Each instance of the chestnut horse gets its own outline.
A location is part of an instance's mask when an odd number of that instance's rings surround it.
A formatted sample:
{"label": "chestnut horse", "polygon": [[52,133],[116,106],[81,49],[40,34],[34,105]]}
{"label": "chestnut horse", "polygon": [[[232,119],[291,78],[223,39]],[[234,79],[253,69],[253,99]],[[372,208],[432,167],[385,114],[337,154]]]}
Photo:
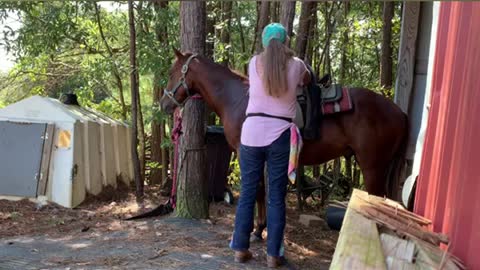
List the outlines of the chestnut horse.
{"label": "chestnut horse", "polygon": [[[388,173],[392,170],[390,165],[402,155],[405,141],[407,137],[407,117],[392,101],[370,90],[362,88],[350,88],[354,111],[322,116],[320,127],[320,138],[315,140],[305,140],[303,148],[300,154],[299,162],[303,165],[317,165],[338,157],[354,155],[362,171],[367,192],[371,194],[382,196],[386,195]],[[199,94],[215,113],[219,116],[224,127],[225,136],[232,149],[239,149],[242,124],[246,117],[246,111],[248,100],[248,78],[234,72],[206,58],[188,53],[182,53],[175,50],[176,58],[170,71],[168,84],[160,103],[163,110],[168,113],[172,113],[176,107],[182,106],[191,95]],[[265,188],[260,188],[257,195],[257,202],[258,210],[256,236],[260,237],[265,225]]]}

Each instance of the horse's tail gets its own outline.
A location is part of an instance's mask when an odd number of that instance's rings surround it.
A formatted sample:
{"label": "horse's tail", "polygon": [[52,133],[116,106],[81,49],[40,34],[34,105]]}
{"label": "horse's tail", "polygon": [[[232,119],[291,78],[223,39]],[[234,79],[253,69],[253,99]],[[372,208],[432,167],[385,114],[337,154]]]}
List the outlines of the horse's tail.
{"label": "horse's tail", "polygon": [[153,209],[149,211],[132,217],[131,217],[124,220],[135,220],[149,217],[153,217],[157,216],[164,215],[171,213],[173,211],[173,207],[171,206],[170,199],[166,204],[162,204]]}
{"label": "horse's tail", "polygon": [[409,135],[409,123],[408,116],[404,113],[405,121],[405,130],[404,135],[388,168],[387,179],[386,193],[389,198],[399,201],[401,201],[401,193],[400,186],[401,178],[404,177],[403,173],[403,169],[406,165],[405,159],[408,141]]}

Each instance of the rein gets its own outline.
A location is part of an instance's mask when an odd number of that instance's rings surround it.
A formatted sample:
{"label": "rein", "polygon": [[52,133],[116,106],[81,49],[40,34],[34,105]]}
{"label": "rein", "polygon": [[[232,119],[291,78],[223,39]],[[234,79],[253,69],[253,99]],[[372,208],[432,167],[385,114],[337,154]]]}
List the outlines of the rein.
{"label": "rein", "polygon": [[[191,95],[189,88],[186,81],[186,76],[189,69],[189,65],[192,60],[198,55],[194,54],[190,56],[182,67],[181,71],[182,75],[179,82],[170,90],[166,89],[164,89],[164,96],[166,96],[172,100],[177,106],[182,107],[183,107],[185,103]],[[183,86],[187,94],[187,98],[181,103],[176,100],[175,95],[180,86]]]}

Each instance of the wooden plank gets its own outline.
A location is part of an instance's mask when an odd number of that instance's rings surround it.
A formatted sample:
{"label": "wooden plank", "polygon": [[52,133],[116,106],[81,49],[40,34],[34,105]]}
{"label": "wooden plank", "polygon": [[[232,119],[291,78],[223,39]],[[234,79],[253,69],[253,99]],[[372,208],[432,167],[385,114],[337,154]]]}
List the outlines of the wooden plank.
{"label": "wooden plank", "polygon": [[460,261],[460,260],[447,253],[447,251],[441,250],[438,247],[430,245],[418,240],[414,240],[417,249],[416,264],[418,269],[423,269],[434,270],[441,269],[448,270],[452,270],[467,269]]}
{"label": "wooden plank", "polygon": [[[421,269],[446,269],[450,270],[465,269],[460,260],[438,246],[430,243],[436,241],[428,241],[430,237],[441,238],[442,235],[425,230],[420,224],[428,223],[421,218],[417,217],[412,213],[410,217],[405,210],[397,207],[396,203],[388,201],[359,190],[355,189],[350,200],[332,261],[330,269],[390,269],[400,270]],[[393,216],[380,211],[375,206],[383,209],[386,205],[393,208],[387,210],[392,211]],[[381,227],[382,234],[380,237],[376,221]],[[396,236],[406,236],[405,240]],[[417,233],[411,233],[413,229]],[[402,212],[403,216],[398,215]]]}
{"label": "wooden plank", "polygon": [[416,45],[420,13],[420,2],[415,2],[405,1],[404,4],[402,20],[401,35],[397,72],[397,76],[395,86],[395,96],[394,101],[401,108],[403,112],[408,113],[409,109],[409,105],[413,88],[416,50]]}
{"label": "wooden plank", "polygon": [[360,198],[368,197],[368,193],[355,189],[350,200],[343,223],[330,269],[387,269],[380,241],[378,230],[375,222],[366,218],[353,209],[359,209],[360,205],[365,203]]}
{"label": "wooden plank", "polygon": [[411,241],[405,240],[391,234],[381,233],[380,238],[384,255],[387,257],[386,261],[389,269],[397,263],[400,263],[401,265],[405,265],[403,262],[412,264],[413,260],[415,251],[415,244]]}
{"label": "wooden plank", "polygon": [[53,143],[54,134],[55,126],[54,124],[47,124],[46,131],[44,135],[44,142],[42,154],[40,173],[38,180],[37,191],[37,196],[42,196],[46,194],[46,190],[49,172],[50,161]]}
{"label": "wooden plank", "polygon": [[417,269],[415,265],[406,261],[393,257],[388,257],[386,258],[387,268],[389,270],[413,270]]}

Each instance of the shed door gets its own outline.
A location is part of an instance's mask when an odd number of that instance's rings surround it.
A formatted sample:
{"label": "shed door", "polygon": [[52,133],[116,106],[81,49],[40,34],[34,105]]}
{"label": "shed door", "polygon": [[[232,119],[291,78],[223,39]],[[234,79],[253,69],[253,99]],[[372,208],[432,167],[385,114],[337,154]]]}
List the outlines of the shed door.
{"label": "shed door", "polygon": [[5,195],[29,197],[36,197],[38,180],[40,170],[44,140],[44,136],[47,124],[31,123],[19,123],[0,121],[0,195]]}

